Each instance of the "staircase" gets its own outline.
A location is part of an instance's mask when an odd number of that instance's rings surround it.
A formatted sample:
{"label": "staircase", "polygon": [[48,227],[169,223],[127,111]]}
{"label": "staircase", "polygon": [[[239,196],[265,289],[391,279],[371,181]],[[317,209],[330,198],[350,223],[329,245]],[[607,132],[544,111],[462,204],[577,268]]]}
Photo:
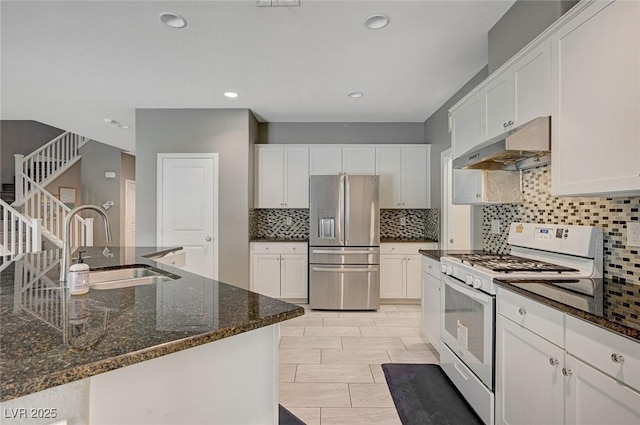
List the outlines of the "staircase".
{"label": "staircase", "polygon": [[[3,184],[0,203],[0,215],[3,220],[0,230],[0,255],[16,256],[28,252],[36,252],[42,250],[43,238],[58,248],[63,246],[64,223],[71,209],[44,188],[82,158],[77,148],[88,139],[73,133],[66,132],[52,140],[27,156],[15,155],[15,184]],[[71,225],[70,238],[72,246],[90,246],[93,242],[93,219],[74,216]]]}

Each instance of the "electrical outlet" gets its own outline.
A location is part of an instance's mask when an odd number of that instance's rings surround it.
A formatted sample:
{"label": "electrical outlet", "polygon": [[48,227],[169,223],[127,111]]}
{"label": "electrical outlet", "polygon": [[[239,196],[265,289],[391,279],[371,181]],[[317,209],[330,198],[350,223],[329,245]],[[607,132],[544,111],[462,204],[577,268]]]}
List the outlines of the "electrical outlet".
{"label": "electrical outlet", "polygon": [[640,223],[633,223],[627,222],[627,245],[629,246],[640,247]]}
{"label": "electrical outlet", "polygon": [[406,217],[400,217],[400,224],[401,226],[405,226],[406,224]]}
{"label": "electrical outlet", "polygon": [[491,222],[491,234],[501,234],[500,227],[501,224],[499,219],[493,219]]}
{"label": "electrical outlet", "polygon": [[292,225],[292,221],[291,217],[286,217],[285,221],[285,225],[290,226]]}

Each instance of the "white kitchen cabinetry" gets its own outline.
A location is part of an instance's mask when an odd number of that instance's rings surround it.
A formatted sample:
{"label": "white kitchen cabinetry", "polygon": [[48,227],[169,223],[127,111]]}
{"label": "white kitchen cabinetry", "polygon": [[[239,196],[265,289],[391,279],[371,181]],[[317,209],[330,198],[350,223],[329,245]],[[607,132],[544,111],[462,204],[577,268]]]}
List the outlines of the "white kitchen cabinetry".
{"label": "white kitchen cabinetry", "polygon": [[[497,300],[498,310],[496,330],[496,415],[498,424],[564,423],[569,424],[640,424],[640,344],[590,323],[566,314],[504,289],[498,288]],[[534,409],[530,400],[536,400]]]}
{"label": "white kitchen cabinetry", "polygon": [[380,185],[379,192],[380,208],[430,208],[429,166],[430,146],[426,145],[405,146],[400,147],[394,146],[375,147],[376,172],[380,177]]}
{"label": "white kitchen cabinetry", "polygon": [[546,39],[536,46],[523,52],[510,68],[512,103],[511,116],[507,119],[506,124],[512,119],[514,127],[524,124],[538,117],[551,115],[551,96],[550,87],[551,83],[550,46],[550,40]]}
{"label": "white kitchen cabinetry", "polygon": [[551,425],[563,423],[563,380],[562,369],[564,350],[543,338],[499,314],[496,323],[497,334],[496,355],[498,367],[496,373],[496,424],[546,424]]}
{"label": "white kitchen cabinetry", "polygon": [[436,249],[437,243],[382,243],[380,250],[380,286],[381,290],[380,297],[383,299],[421,299],[421,256],[418,252],[419,249]]}
{"label": "white kitchen cabinetry", "polygon": [[482,108],[484,117],[484,124],[483,141],[488,140],[506,131],[513,123],[512,116],[513,106],[511,84],[511,75],[509,68],[493,75],[490,78],[483,86],[480,95],[483,102]]}
{"label": "white kitchen cabinetry", "polygon": [[274,147],[257,145],[255,149],[257,159],[256,176],[256,195],[255,204],[256,208],[308,208],[309,203],[308,196],[309,157],[308,148],[304,147]]}
{"label": "white kitchen cabinetry", "polygon": [[251,290],[274,298],[297,299],[307,299],[307,269],[308,265],[307,256],[307,244],[294,242],[274,243],[252,242],[251,247]]}
{"label": "white kitchen cabinetry", "polygon": [[311,165],[310,170],[310,175],[334,175],[342,173],[362,175],[374,175],[376,162],[375,157],[375,148],[371,146],[348,147],[340,145],[331,145],[333,146],[313,147],[309,148],[310,161]]}
{"label": "white kitchen cabinetry", "polygon": [[571,355],[567,354],[565,358],[565,370],[568,375],[568,379],[565,385],[566,389],[566,424],[577,425],[626,424],[640,424],[640,393],[624,385]]}
{"label": "white kitchen cabinetry", "polygon": [[453,169],[453,204],[460,205],[489,204],[496,203],[522,203],[522,198],[521,182],[519,172],[515,171],[491,170],[461,170]]}
{"label": "white kitchen cabinetry", "polygon": [[422,334],[439,353],[440,349],[440,261],[422,255],[422,287],[421,310],[421,326]]}
{"label": "white kitchen cabinetry", "polygon": [[477,91],[451,109],[449,113],[452,150],[454,159],[461,157],[462,155],[483,142],[483,136],[484,132],[482,103],[479,95]]}
{"label": "white kitchen cabinetry", "polygon": [[552,194],[557,195],[593,195],[620,196],[640,193],[640,48],[640,1],[598,1],[583,6],[578,14],[558,29],[552,36],[552,109],[553,113],[552,136]]}

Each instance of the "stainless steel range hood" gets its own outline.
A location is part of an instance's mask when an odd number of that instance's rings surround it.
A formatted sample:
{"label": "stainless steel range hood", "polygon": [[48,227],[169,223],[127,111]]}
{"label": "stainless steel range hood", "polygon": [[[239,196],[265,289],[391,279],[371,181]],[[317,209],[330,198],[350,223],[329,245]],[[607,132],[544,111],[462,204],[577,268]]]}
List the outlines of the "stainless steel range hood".
{"label": "stainless steel range hood", "polygon": [[500,135],[484,143],[453,161],[453,168],[460,169],[518,170],[540,165],[549,162],[550,158],[551,138],[551,130],[550,117],[540,117]]}

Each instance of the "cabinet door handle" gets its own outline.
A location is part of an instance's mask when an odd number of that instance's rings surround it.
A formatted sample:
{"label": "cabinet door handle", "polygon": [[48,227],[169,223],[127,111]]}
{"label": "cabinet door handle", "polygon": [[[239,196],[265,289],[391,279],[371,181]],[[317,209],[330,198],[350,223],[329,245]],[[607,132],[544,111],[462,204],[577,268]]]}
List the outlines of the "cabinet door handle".
{"label": "cabinet door handle", "polygon": [[519,308],[518,313],[522,316],[526,315],[527,311],[524,307],[520,307],[522,308]]}
{"label": "cabinet door handle", "polygon": [[481,194],[479,193],[477,193],[475,194],[476,198],[480,198],[481,196]]}
{"label": "cabinet door handle", "polygon": [[562,369],[562,373],[564,376],[568,376],[572,375],[573,371],[571,369],[563,368]]}
{"label": "cabinet door handle", "polygon": [[613,353],[612,355],[611,353],[611,358],[612,362],[618,364],[624,362],[624,356],[620,354]]}
{"label": "cabinet door handle", "polygon": [[550,358],[549,359],[549,363],[553,366],[557,366],[559,364],[559,360],[552,357]]}

